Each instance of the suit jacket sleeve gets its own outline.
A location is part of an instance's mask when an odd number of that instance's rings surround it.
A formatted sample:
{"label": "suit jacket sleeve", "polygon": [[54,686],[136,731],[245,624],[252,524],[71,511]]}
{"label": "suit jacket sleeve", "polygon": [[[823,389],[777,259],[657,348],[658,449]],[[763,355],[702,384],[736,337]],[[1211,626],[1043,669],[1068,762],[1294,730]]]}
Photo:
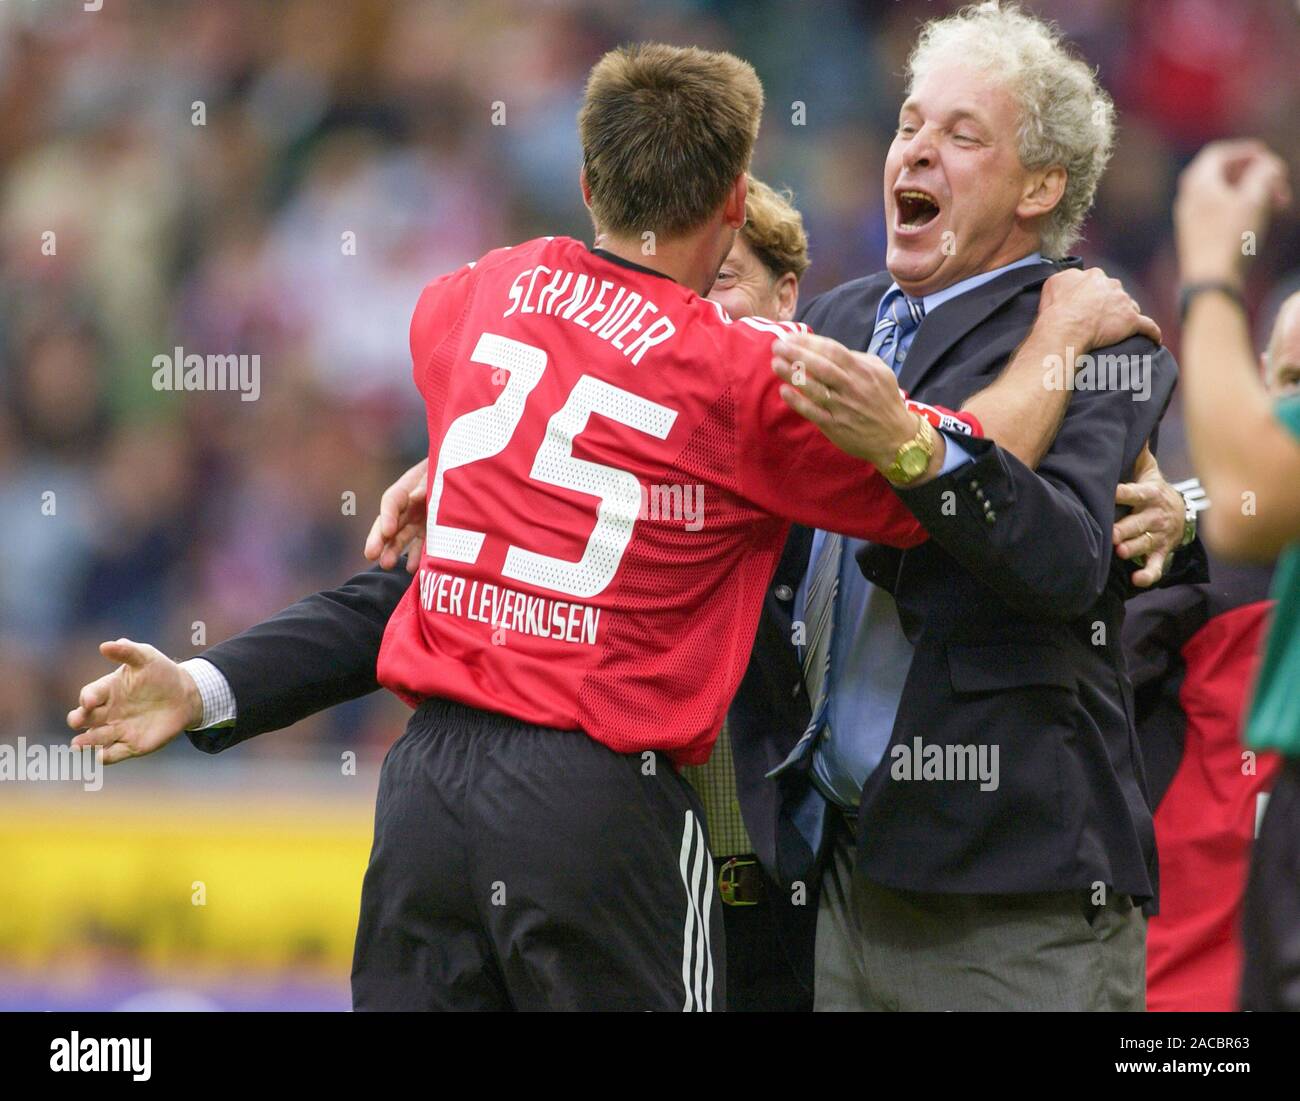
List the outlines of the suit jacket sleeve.
{"label": "suit jacket sleeve", "polygon": [[1149,393],[1139,401],[1140,391],[1126,388],[1075,390],[1054,443],[1035,473],[991,440],[963,438],[961,443],[975,461],[921,486],[898,491],[936,543],[1016,610],[1030,617],[1067,621],[1085,613],[1102,596],[1111,570],[1115,487],[1132,468],[1140,451],[1159,423],[1176,383],[1177,367],[1170,353],[1138,337],[1093,354],[1150,356]]}
{"label": "suit jacket sleeve", "polygon": [[377,690],[376,664],[386,624],[412,581],[402,560],[392,571],[374,568],[359,573],[338,588],[308,596],[261,623],[199,654],[219,669],[230,685],[236,701],[236,726],[189,732],[190,741],[203,752],[216,753],[263,732],[284,728],[309,715]]}

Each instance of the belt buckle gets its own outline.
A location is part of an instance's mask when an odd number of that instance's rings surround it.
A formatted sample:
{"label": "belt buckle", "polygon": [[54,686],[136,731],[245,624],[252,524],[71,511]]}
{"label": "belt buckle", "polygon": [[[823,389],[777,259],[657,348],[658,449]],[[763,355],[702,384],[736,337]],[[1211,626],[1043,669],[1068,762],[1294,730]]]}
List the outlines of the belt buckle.
{"label": "belt buckle", "polygon": [[737,899],[735,874],[737,869],[756,864],[755,860],[744,859],[737,857],[732,857],[723,864],[718,873],[718,885],[720,898],[725,905],[732,906],[753,906],[758,905],[758,900],[746,901]]}

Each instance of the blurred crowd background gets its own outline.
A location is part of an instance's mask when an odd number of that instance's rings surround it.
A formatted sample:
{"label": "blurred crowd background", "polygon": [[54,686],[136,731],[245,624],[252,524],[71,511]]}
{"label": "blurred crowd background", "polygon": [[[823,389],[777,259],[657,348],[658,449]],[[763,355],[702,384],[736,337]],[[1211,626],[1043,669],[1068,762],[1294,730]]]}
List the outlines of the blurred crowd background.
{"label": "blurred crowd background", "polygon": [[[424,282],[492,248],[546,233],[589,237],[576,179],[580,161],[574,121],[586,70],[605,49],[629,40],[654,39],[733,50],[756,64],[768,101],[754,169],[771,184],[792,187],[809,229],[813,262],[803,296],[883,267],[882,162],[901,100],[903,62],[920,21],[958,4],[919,0],[473,0],[106,0],[98,12],[71,1],[31,3],[0,3],[0,738],[61,739],[77,686],[107,670],[96,643],[126,634],[181,658],[364,566],[360,548],[384,486],[427,448],[422,408],[410,380],[406,324]],[[1300,167],[1300,25],[1294,4],[1277,0],[1028,0],[1025,6],[1058,22],[1100,75],[1119,105],[1119,142],[1079,251],[1125,281],[1177,351],[1175,270],[1169,213],[1177,171],[1207,139],[1256,134]],[[337,760],[348,749],[373,762],[402,729],[405,707],[378,695],[242,747],[218,765],[179,742],[165,752],[170,776],[203,784],[213,768],[251,780]],[[155,392],[153,357],[184,352],[260,355],[261,395]],[[1300,256],[1300,224],[1293,214],[1278,225],[1254,269],[1255,301],[1275,301],[1300,278],[1277,258]],[[1175,411],[1162,436],[1162,459],[1171,478],[1187,476]],[[0,965],[11,954],[0,918]]]}

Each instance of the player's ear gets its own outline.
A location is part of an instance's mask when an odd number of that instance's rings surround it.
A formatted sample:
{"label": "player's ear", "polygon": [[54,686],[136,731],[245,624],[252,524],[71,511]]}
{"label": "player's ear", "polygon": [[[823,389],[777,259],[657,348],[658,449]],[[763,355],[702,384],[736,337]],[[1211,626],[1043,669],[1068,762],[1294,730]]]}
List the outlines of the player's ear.
{"label": "player's ear", "polygon": [[580,186],[584,204],[589,211],[591,208],[591,192],[587,177],[585,165],[580,171]]}
{"label": "player's ear", "polygon": [[744,226],[746,218],[745,210],[747,197],[747,174],[742,172],[738,175],[729,192],[723,211],[724,222],[730,227],[738,230]]}

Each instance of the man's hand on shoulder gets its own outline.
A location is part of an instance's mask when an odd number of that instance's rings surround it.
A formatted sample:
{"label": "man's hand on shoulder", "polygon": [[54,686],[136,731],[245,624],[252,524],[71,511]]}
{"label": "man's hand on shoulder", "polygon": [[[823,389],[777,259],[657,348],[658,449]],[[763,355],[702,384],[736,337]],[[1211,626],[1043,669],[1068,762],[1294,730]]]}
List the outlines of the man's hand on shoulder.
{"label": "man's hand on shoulder", "polygon": [[1142,313],[1138,304],[1127,292],[1119,280],[1109,277],[1099,268],[1086,269],[1066,269],[1053,275],[1043,284],[1038,311],[1038,324],[1052,325],[1062,339],[1072,343],[1078,353],[1117,344],[1135,335],[1143,335],[1159,345],[1162,340],[1161,330],[1153,320]]}
{"label": "man's hand on shoulder", "polygon": [[79,732],[72,740],[73,748],[102,747],[105,765],[155,752],[187,729],[198,727],[203,719],[203,706],[196,683],[187,672],[153,646],[121,639],[100,644],[100,652],[108,659],[122,663],[117,670],[82,687],[78,706],[67,715],[68,727]]}
{"label": "man's hand on shoulder", "polygon": [[[1067,269],[1050,276],[1042,286],[1036,321],[1006,368],[991,385],[969,398],[962,407],[977,416],[988,438],[1035,470],[1052,445],[1068,407],[1073,390],[1075,358],[1093,349],[1113,345],[1138,334],[1159,343],[1162,334],[1153,320],[1143,315],[1119,282],[1096,268],[1087,270]],[[1067,379],[1060,373],[1063,367],[1071,373]]]}

